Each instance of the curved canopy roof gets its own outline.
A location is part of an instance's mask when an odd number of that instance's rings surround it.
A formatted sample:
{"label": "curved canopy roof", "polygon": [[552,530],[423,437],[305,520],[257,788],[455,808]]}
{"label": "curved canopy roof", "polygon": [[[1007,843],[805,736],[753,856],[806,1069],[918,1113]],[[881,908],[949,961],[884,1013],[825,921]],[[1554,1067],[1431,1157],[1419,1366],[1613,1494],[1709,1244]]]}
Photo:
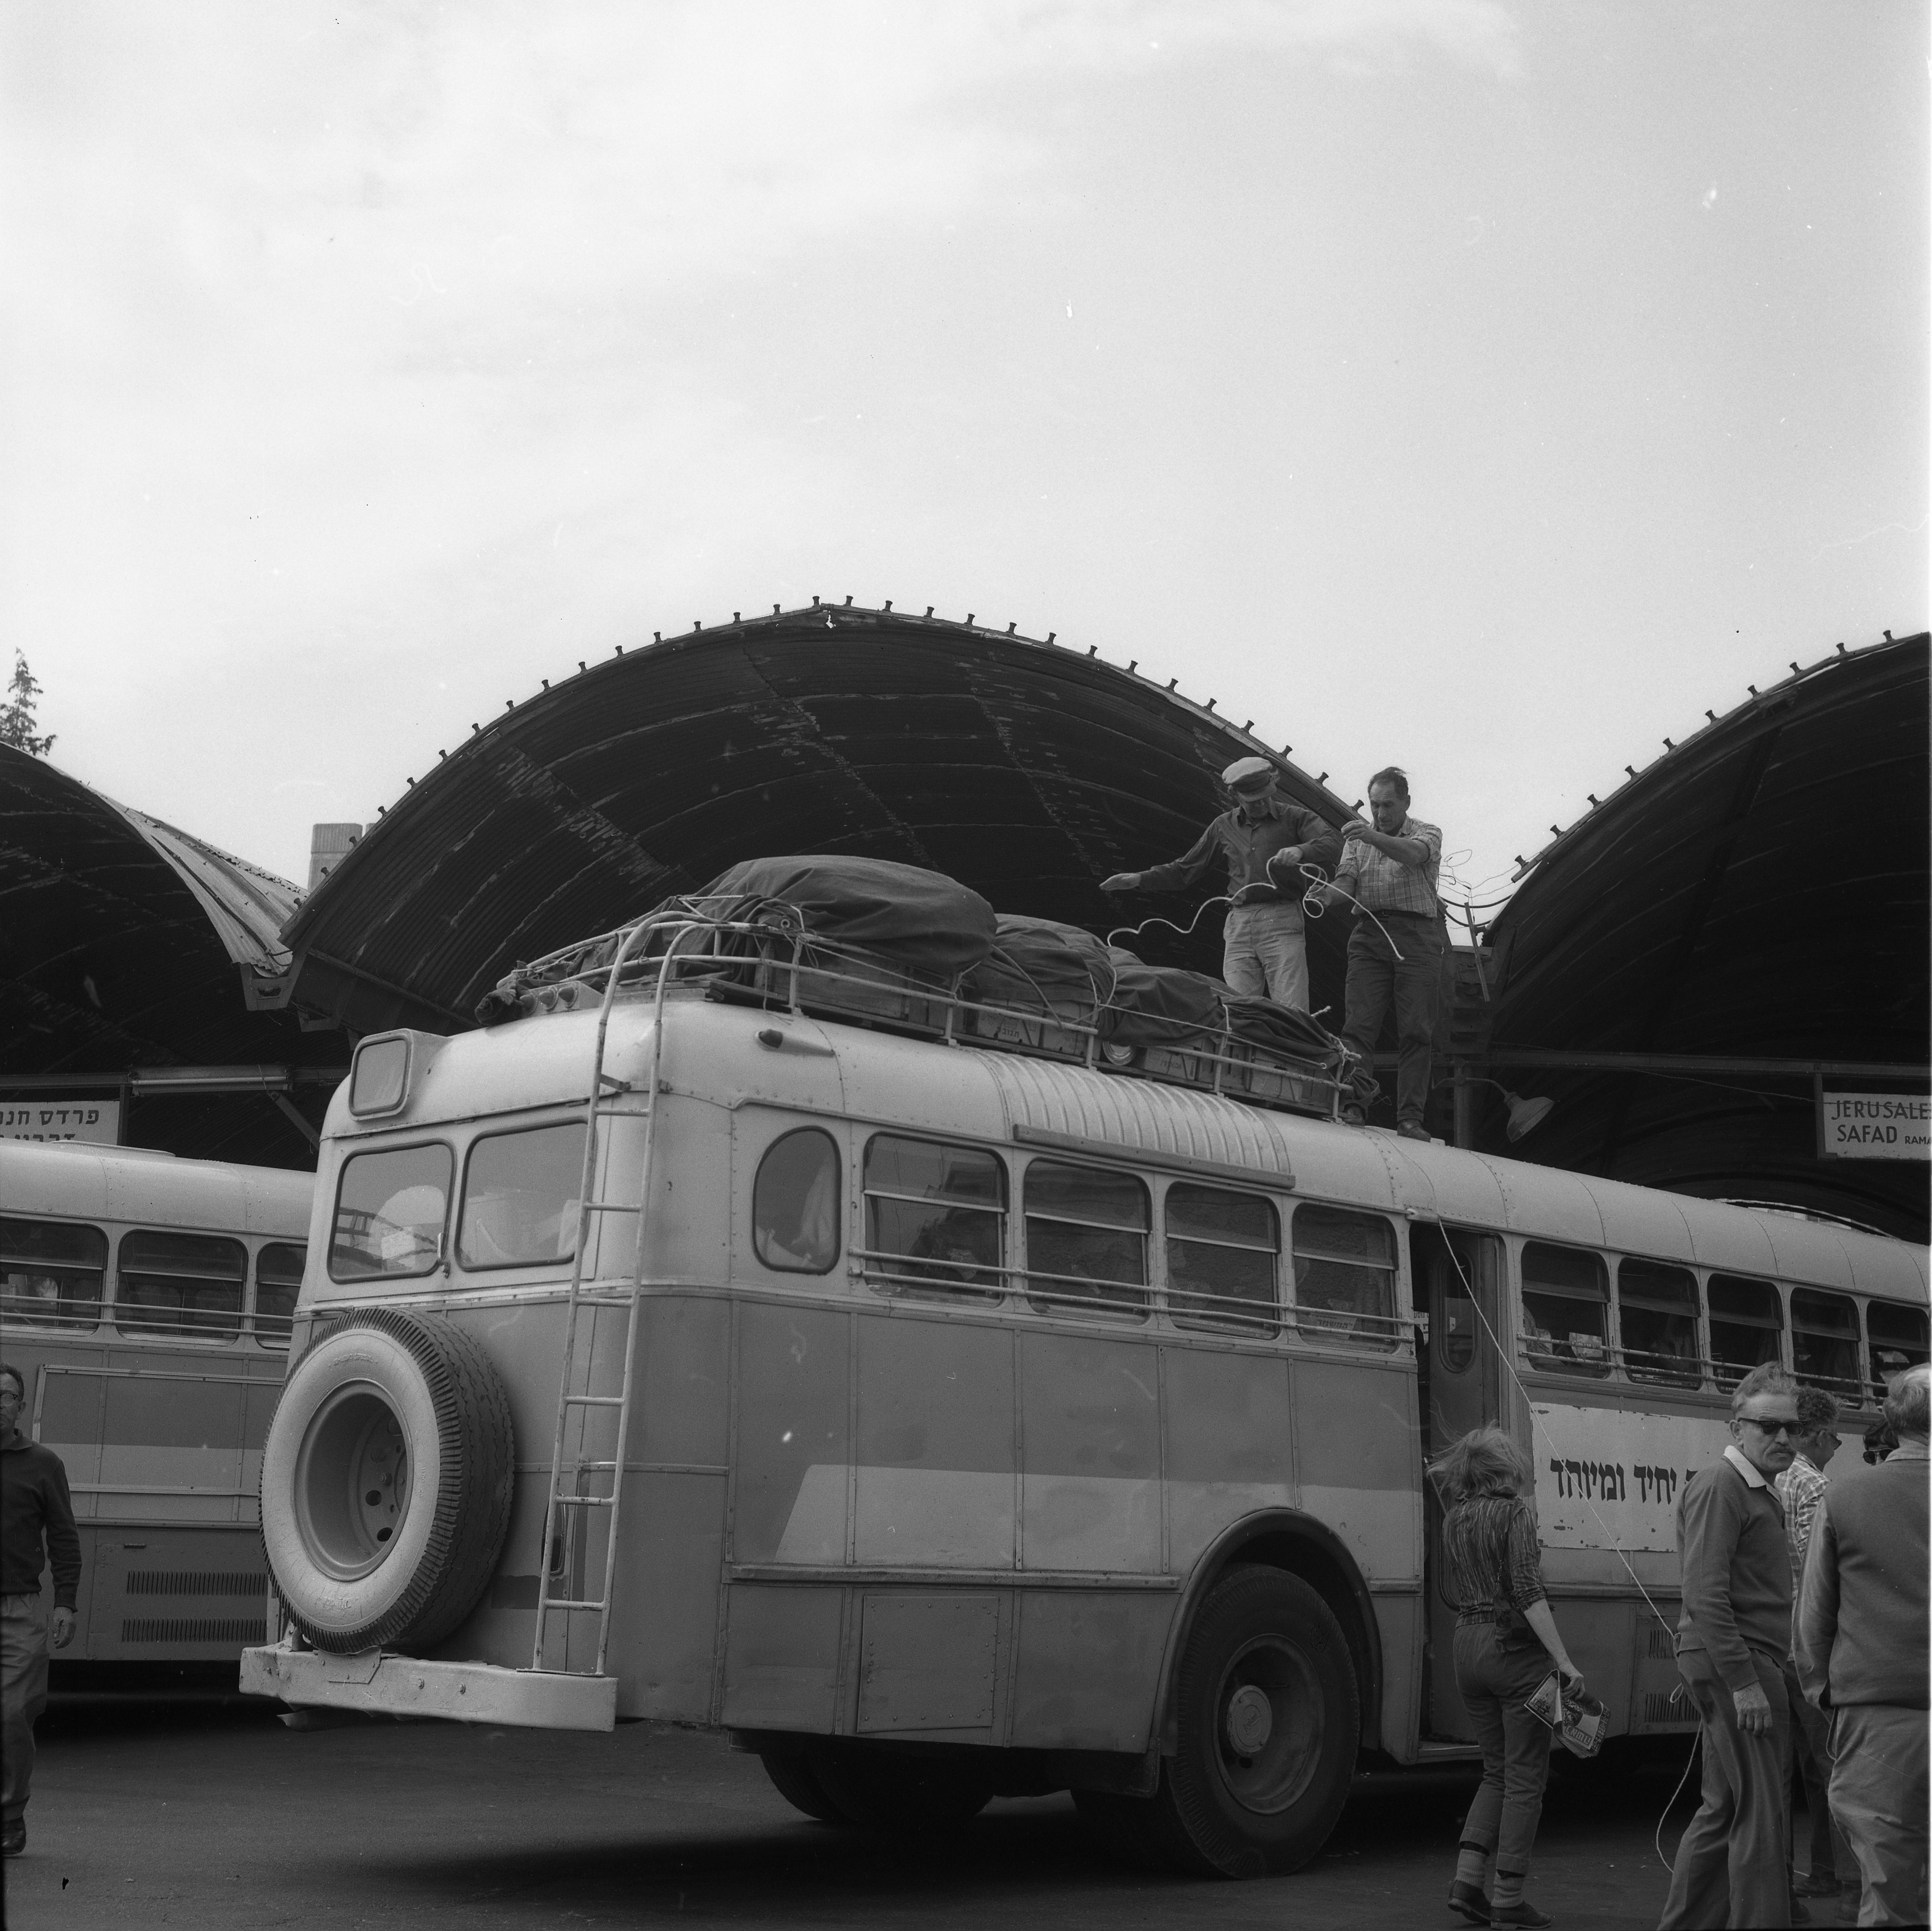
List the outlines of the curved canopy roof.
{"label": "curved canopy roof", "polygon": [[[343,1059],[340,1039],[304,1034],[293,1011],[250,1009],[251,995],[278,1000],[288,959],[278,932],[300,901],[296,887],[161,821],[115,803],[43,759],[0,746],[0,995],[10,1017],[0,1036],[0,1083],[118,1077],[137,1068],[317,1065]],[[176,1152],[308,1165],[312,1156],[292,1125],[262,1101],[205,1096],[170,1098],[168,1145]]]}
{"label": "curved canopy roof", "polygon": [[[1541,852],[1489,935],[1501,965],[1490,1047],[1924,1065],[1928,1056],[1928,636],[1922,635],[1833,656],[1783,681],[1680,743]],[[1556,1098],[1554,1113],[1512,1151],[1520,1157],[1701,1195],[1770,1198],[1832,1212],[1923,1239],[1928,1170],[1921,1164],[1819,1159],[1810,1079],[1754,1074],[1552,1073],[1500,1063],[1492,1068],[1504,1085]],[[1885,1090],[1882,1083],[1852,1076],[1826,1080],[1828,1089]],[[1501,1112],[1491,1107],[1489,1143],[1500,1146]]]}
{"label": "curved canopy roof", "polygon": [[[296,999],[361,1033],[404,1023],[442,1031],[469,1024],[477,999],[513,965],[639,914],[669,894],[697,889],[740,860],[777,853],[842,852],[897,860],[946,872],[1004,911],[1057,917],[1100,929],[1163,908],[1185,924],[1194,901],[1108,900],[1097,887],[1106,874],[1179,856],[1221,808],[1218,772],[1240,755],[1270,756],[1290,797],[1339,824],[1350,807],[1273,749],[1204,706],[1085,654],[1012,632],[844,604],[773,614],[616,655],[496,717],[413,786],[313,893],[283,935],[296,956]],[[1316,1005],[1341,1008],[1342,922],[1316,926],[1310,948]],[[1185,942],[1156,930],[1149,955],[1219,970],[1218,916]]]}

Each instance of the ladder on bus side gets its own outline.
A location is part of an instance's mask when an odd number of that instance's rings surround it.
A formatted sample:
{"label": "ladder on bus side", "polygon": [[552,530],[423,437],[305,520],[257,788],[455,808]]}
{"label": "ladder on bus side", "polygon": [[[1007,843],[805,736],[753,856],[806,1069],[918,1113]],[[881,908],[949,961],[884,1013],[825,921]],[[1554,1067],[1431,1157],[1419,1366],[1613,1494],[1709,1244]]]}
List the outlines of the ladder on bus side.
{"label": "ladder on bus side", "polygon": [[[637,1338],[638,1269],[634,1262],[627,1281],[584,1278],[592,1231],[606,1216],[641,1216],[647,1205],[654,1145],[664,990],[675,944],[668,947],[660,969],[650,1080],[644,1107],[623,1104],[634,1089],[604,1072],[608,1030],[623,966],[650,927],[641,923],[625,932],[610,969],[598,1017],[586,1109],[585,1154],[579,1192],[577,1234],[564,1314],[561,1371],[540,1563],[532,1670],[543,1671],[551,1618],[559,1614],[596,1613],[598,1620],[593,1667],[571,1668],[569,1629],[566,1625],[562,1674],[602,1676],[605,1672],[618,1554],[624,1470],[633,1400]],[[637,1205],[597,1199],[602,1121],[640,1117],[646,1119],[646,1145]],[[586,1332],[603,1311],[622,1309],[620,1383],[616,1395],[592,1393],[596,1347]],[[585,1455],[593,1417],[615,1416],[615,1436],[608,1458]],[[602,1571],[601,1592],[593,1596],[553,1594],[553,1585]],[[566,1458],[572,1416],[581,1418],[577,1455]],[[584,1364],[584,1389],[574,1387],[580,1356]],[[602,1518],[602,1537],[592,1536],[590,1524]],[[607,1476],[608,1494],[593,1492]]]}

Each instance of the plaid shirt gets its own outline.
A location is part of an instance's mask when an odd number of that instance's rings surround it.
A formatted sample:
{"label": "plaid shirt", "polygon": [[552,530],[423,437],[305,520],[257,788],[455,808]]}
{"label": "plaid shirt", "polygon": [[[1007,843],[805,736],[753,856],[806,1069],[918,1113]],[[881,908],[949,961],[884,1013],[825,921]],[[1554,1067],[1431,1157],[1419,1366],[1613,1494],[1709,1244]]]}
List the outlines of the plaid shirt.
{"label": "plaid shirt", "polygon": [[1445,1593],[1456,1603],[1465,1620],[1486,1620],[1506,1605],[1520,1611],[1546,1598],[1535,1523],[1527,1504],[1516,1495],[1471,1497],[1450,1509],[1445,1518],[1442,1536]]}
{"label": "plaid shirt", "polygon": [[1423,840],[1428,851],[1420,867],[1402,863],[1361,839],[1350,839],[1345,846],[1336,881],[1370,909],[1378,913],[1395,911],[1436,917],[1440,911],[1437,888],[1442,850],[1442,832],[1436,827],[1407,816],[1392,836]]}
{"label": "plaid shirt", "polygon": [[1802,1582],[1805,1559],[1817,1510],[1831,1480],[1802,1453],[1798,1453],[1790,1468],[1775,1477],[1774,1487],[1785,1508],[1786,1532],[1795,1592]]}

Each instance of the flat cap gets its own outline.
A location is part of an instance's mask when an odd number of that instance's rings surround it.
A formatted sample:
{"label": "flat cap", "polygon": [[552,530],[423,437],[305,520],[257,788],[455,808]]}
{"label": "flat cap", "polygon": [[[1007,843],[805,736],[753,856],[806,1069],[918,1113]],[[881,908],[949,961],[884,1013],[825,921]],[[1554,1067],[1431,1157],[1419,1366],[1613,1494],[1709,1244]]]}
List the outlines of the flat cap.
{"label": "flat cap", "polygon": [[1256,792],[1273,782],[1277,775],[1276,767],[1267,758],[1251,755],[1238,760],[1226,768],[1221,774],[1222,784],[1238,792]]}

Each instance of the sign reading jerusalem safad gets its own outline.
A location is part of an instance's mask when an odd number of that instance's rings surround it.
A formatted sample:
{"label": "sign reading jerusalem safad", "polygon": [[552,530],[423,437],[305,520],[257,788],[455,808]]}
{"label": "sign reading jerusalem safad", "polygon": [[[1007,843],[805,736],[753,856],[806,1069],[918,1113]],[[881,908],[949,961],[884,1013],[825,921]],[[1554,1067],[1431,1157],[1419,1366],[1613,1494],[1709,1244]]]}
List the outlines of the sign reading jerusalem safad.
{"label": "sign reading jerusalem safad", "polygon": [[1820,1155],[1828,1158],[1926,1161],[1932,1158],[1932,1096],[1824,1092],[1819,1094],[1819,1137]]}
{"label": "sign reading jerusalem safad", "polygon": [[1720,1457],[1730,1437],[1723,1423],[1712,1419],[1539,1404],[1533,1407],[1537,1511],[1540,1542],[1545,1547],[1672,1551],[1676,1548],[1675,1507],[1690,1476]]}
{"label": "sign reading jerusalem safad", "polygon": [[122,1103],[118,1101],[62,1099],[0,1102],[0,1139],[52,1143],[74,1142],[110,1145],[119,1144]]}

